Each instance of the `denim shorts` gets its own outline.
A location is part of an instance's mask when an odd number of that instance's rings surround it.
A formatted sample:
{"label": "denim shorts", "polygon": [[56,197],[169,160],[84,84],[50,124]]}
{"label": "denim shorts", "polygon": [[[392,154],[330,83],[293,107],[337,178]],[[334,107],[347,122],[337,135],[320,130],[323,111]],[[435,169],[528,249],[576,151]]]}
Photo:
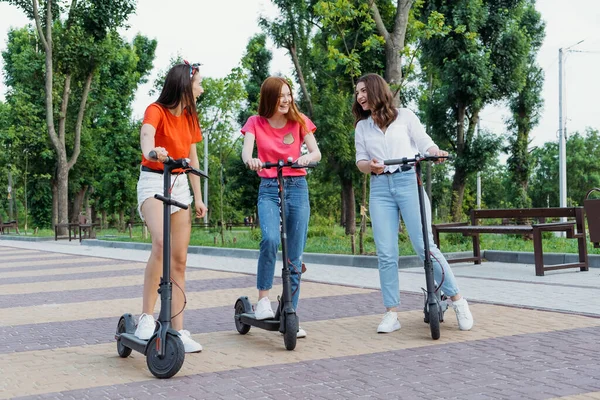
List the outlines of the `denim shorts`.
{"label": "denim shorts", "polygon": [[[159,194],[164,195],[163,182],[163,174],[153,172],[141,171],[137,186],[137,194],[138,212],[142,220],[144,220],[141,209],[144,202],[149,198],[154,198],[154,194]],[[172,189],[171,194],[171,198],[179,202],[189,206],[192,202],[193,199],[189,187],[187,174],[181,174],[171,176],[171,185]],[[171,214],[172,214],[182,209],[176,206],[171,206]]]}

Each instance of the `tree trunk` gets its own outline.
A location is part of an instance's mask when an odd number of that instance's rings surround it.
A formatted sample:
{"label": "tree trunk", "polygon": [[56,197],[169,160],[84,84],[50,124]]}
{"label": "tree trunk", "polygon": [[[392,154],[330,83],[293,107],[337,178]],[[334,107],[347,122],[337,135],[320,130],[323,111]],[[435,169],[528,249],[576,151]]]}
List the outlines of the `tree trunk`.
{"label": "tree trunk", "polygon": [[365,254],[364,243],[364,238],[367,224],[366,223],[367,214],[366,201],[367,185],[367,181],[370,177],[366,174],[363,174],[362,191],[361,212],[360,210],[361,220],[359,238],[359,254]]}
{"label": "tree trunk", "polygon": [[52,179],[51,183],[52,195],[52,226],[54,227],[58,222],[58,208],[57,183],[56,179]]}
{"label": "tree trunk", "polygon": [[401,68],[402,64],[402,54],[405,44],[405,38],[408,22],[410,9],[415,0],[397,0],[396,5],[396,12],[392,31],[388,32],[382,19],[375,0],[370,0],[369,4],[371,8],[378,32],[384,38],[385,42],[386,65],[384,77],[387,82],[391,85],[394,92],[395,100],[399,103],[399,86],[402,80],[402,72]]}
{"label": "tree trunk", "polygon": [[294,66],[296,70],[303,95],[307,105],[309,116],[309,118],[313,118],[314,111],[312,101],[307,88],[304,77],[303,73],[298,57],[295,45],[291,45],[288,49],[292,58]]}
{"label": "tree trunk", "polygon": [[343,189],[340,193],[341,199],[341,205],[340,222],[340,226],[345,227],[346,225],[346,207],[347,209],[346,202],[346,198],[344,197],[344,193]]}
{"label": "tree trunk", "polygon": [[354,191],[351,179],[342,179],[342,187],[343,195],[345,206],[345,235],[355,235],[356,229],[355,200]]}
{"label": "tree trunk", "polygon": [[[456,222],[461,221],[462,217],[462,207],[466,178],[466,172],[457,164],[455,170],[452,187],[452,200],[451,204],[452,216],[452,220]],[[466,106],[459,103],[457,107],[457,130],[456,153],[456,157],[459,158],[463,155],[465,147],[465,133],[464,129],[466,112]]]}
{"label": "tree trunk", "polygon": [[72,207],[70,220],[73,222],[78,222],[78,217],[80,213],[85,212],[84,201],[85,197],[87,193],[88,186],[86,185],[80,189],[73,200],[73,207]]}
{"label": "tree trunk", "polygon": [[121,209],[119,212],[119,231],[125,231],[126,226],[125,221],[125,215],[124,210]]}

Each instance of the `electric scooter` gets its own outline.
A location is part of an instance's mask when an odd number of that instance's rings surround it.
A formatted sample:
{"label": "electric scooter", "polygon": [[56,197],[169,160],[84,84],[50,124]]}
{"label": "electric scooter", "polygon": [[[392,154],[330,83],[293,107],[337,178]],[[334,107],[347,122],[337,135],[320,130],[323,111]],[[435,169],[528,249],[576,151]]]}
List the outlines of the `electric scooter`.
{"label": "electric scooter", "polygon": [[286,163],[281,159],[277,163],[269,162],[265,162],[262,168],[277,168],[277,175],[279,191],[280,205],[280,225],[283,267],[282,270],[282,279],[283,287],[282,296],[278,297],[279,303],[273,319],[257,320],[254,313],[252,306],[247,296],[240,297],[236,302],[234,308],[235,309],[234,320],[237,331],[242,335],[247,334],[252,326],[271,331],[280,331],[283,335],[285,348],[288,350],[294,350],[296,346],[299,323],[297,315],[292,303],[292,299],[291,282],[290,278],[291,272],[288,264],[287,249],[287,236],[285,202],[285,189],[283,175],[283,167],[300,168],[314,168],[319,163],[311,163],[306,166],[300,166],[292,161],[291,156]]}
{"label": "electric scooter", "polygon": [[[117,340],[117,351],[120,357],[125,358],[134,350],[145,355],[148,368],[153,375],[158,378],[169,378],[175,375],[183,365],[185,354],[184,346],[178,332],[171,327],[171,315],[172,285],[170,275],[170,234],[171,228],[170,207],[175,206],[185,210],[188,206],[171,199],[170,191],[172,170],[182,169],[184,173],[189,173],[206,178],[209,178],[205,173],[189,165],[190,160],[186,158],[174,160],[168,156],[164,163],[164,195],[155,194],[154,198],[162,201],[164,206],[163,229],[163,271],[158,291],[161,299],[161,307],[153,336],[148,340],[139,339],[135,335],[136,326],[133,315],[129,313],[122,315],[118,323],[115,339]],[[156,159],[156,153],[152,150],[149,157]]]}
{"label": "electric scooter", "polygon": [[417,154],[414,158],[390,159],[383,162],[386,165],[401,165],[402,171],[407,171],[414,167],[416,172],[419,203],[423,237],[424,243],[424,265],[426,280],[426,290],[423,289],[425,298],[424,303],[424,322],[429,323],[432,339],[436,340],[440,338],[440,324],[444,319],[444,314],[448,307],[447,298],[440,290],[440,286],[436,287],[435,284],[430,249],[428,223],[426,216],[425,201],[425,196],[421,176],[421,162],[426,161],[438,161],[444,159],[451,159],[451,156],[431,156],[426,153],[425,155]]}

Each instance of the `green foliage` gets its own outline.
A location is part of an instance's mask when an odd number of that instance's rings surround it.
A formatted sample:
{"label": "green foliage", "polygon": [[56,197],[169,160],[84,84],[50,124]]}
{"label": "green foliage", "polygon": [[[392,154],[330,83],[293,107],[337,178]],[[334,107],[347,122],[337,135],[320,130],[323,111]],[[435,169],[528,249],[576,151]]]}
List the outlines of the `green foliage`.
{"label": "green foliage", "polygon": [[[569,137],[566,144],[567,158],[567,206],[583,205],[585,195],[589,189],[600,186],[600,167],[596,161],[600,154],[600,136],[598,130],[588,129],[585,134],[575,133]],[[534,207],[559,207],[558,146],[556,142],[550,142],[533,150],[534,166],[529,191]]]}

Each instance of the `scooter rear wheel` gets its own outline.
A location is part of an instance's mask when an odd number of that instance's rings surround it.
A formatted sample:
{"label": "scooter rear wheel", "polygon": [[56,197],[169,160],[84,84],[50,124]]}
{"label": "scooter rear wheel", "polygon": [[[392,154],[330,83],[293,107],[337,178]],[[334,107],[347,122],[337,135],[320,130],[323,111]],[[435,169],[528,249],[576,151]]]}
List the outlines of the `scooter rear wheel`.
{"label": "scooter rear wheel", "polygon": [[298,324],[297,314],[288,314],[284,316],[286,317],[285,324],[284,343],[287,350],[295,350],[297,340]]}
{"label": "scooter rear wheel", "polygon": [[433,340],[438,340],[440,337],[440,323],[439,308],[437,303],[432,303],[434,304],[429,304],[429,322],[431,334]]}
{"label": "scooter rear wheel", "polygon": [[146,356],[147,366],[151,373],[156,377],[162,379],[170,378],[175,375],[179,371],[183,364],[185,356],[185,351],[184,346],[181,340],[178,336],[166,334],[165,355],[161,360],[158,353],[157,344],[158,336],[154,336],[148,346],[148,350]]}
{"label": "scooter rear wheel", "polygon": [[[120,339],[121,338],[117,339],[117,351],[120,357],[125,358],[129,357],[132,351],[132,349],[123,345]],[[117,329],[117,333],[120,334],[126,333],[126,322],[124,318],[120,318]]]}
{"label": "scooter rear wheel", "polygon": [[234,320],[236,328],[239,333],[243,335],[248,333],[251,327],[250,325],[243,323],[239,317],[240,314],[247,313],[251,312],[253,310],[247,310],[242,300],[237,300],[235,307],[235,311]]}

